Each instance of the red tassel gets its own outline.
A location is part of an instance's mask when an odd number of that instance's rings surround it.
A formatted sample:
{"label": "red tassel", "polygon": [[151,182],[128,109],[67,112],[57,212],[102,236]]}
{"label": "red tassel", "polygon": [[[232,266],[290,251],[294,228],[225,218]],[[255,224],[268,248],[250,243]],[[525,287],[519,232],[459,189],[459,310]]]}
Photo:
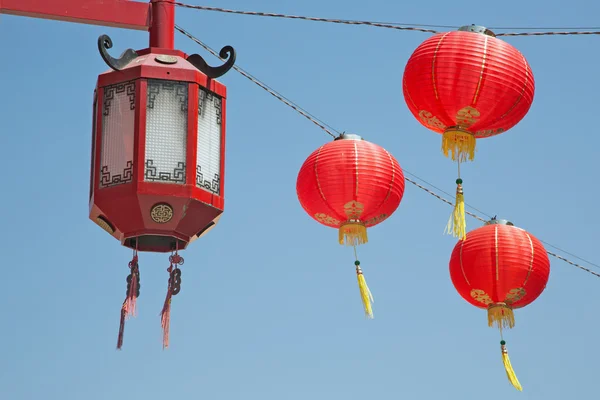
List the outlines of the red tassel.
{"label": "red tassel", "polygon": [[177,251],[169,257],[170,265],[167,270],[169,273],[168,288],[167,293],[161,314],[161,324],[163,332],[163,349],[168,348],[169,344],[170,318],[171,304],[172,297],[178,294],[181,288],[181,270],[176,265],[182,265],[184,261],[183,257],[179,256]]}
{"label": "red tassel", "polygon": [[118,337],[117,349],[119,350],[122,349],[125,324],[125,318],[126,314],[125,307],[125,303],[124,301],[121,311],[120,325]]}
{"label": "red tassel", "polygon": [[129,317],[136,317],[136,301],[139,294],[139,273],[137,251],[132,260],[129,264],[131,271],[130,275],[128,277],[128,285],[126,297],[122,305],[121,309],[120,326],[118,336],[117,348],[119,351],[122,347],[124,334],[125,322]]}
{"label": "red tassel", "polygon": [[[161,323],[163,331],[163,349],[168,348],[169,344],[169,336],[170,320],[171,298],[172,297],[171,290],[171,286],[169,282],[169,287],[163,307],[161,314]],[[171,282],[171,279],[168,280]]]}
{"label": "red tassel", "polygon": [[129,285],[129,292],[124,303],[123,308],[126,314],[126,317],[134,317],[137,315],[136,311],[137,289],[138,291],[137,275],[138,277],[137,271],[132,271],[132,277],[131,281]]}

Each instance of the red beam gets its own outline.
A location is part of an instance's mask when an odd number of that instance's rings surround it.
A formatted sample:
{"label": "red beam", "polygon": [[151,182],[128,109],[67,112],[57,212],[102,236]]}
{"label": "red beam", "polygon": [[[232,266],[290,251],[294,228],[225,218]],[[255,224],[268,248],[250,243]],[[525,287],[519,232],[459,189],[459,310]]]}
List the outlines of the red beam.
{"label": "red beam", "polygon": [[87,24],[138,30],[148,30],[150,23],[150,3],[125,0],[0,0],[0,14],[6,14]]}

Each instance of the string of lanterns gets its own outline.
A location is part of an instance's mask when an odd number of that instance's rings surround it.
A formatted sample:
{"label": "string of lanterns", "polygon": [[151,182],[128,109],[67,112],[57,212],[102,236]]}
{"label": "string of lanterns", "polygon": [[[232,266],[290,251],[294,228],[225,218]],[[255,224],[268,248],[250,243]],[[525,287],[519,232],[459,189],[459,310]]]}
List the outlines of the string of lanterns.
{"label": "string of lanterns", "polygon": [[[489,138],[507,131],[523,119],[533,103],[535,87],[533,74],[525,57],[513,46],[495,37],[494,33],[484,27],[472,25],[462,27],[455,31],[435,34],[419,45],[408,60],[403,77],[403,92],[406,103],[412,114],[423,126],[442,135],[442,153],[457,163],[458,171],[455,206],[445,231],[459,238],[450,259],[450,275],[457,292],[472,305],[488,310],[488,326],[496,326],[500,329],[502,360],[510,383],[518,390],[522,389],[509,359],[502,330],[514,327],[514,309],[523,307],[535,300],[543,291],[549,278],[550,264],[546,251],[538,239],[509,222],[493,219],[480,228],[467,232],[464,205],[463,181],[460,175],[460,163],[474,160],[477,139]],[[338,243],[353,246],[356,256],[356,246],[368,243],[367,229],[385,221],[399,207],[404,191],[404,176],[398,162],[388,151],[353,134],[342,134],[310,155],[300,169],[297,180],[297,194],[304,211],[321,224],[338,229]],[[372,318],[371,293],[366,283],[357,257],[356,270],[361,298],[367,317]]]}

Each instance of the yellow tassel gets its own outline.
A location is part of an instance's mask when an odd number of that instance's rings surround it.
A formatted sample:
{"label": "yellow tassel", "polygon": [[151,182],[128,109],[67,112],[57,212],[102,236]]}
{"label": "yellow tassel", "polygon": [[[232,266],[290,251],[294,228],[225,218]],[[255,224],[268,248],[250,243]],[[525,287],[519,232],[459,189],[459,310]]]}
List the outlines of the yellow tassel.
{"label": "yellow tassel", "polygon": [[522,391],[522,387],[515,373],[510,361],[504,340],[502,340],[501,343],[502,356],[503,362],[508,379],[510,382],[517,390]]}
{"label": "yellow tassel", "polygon": [[500,329],[506,328],[510,329],[514,327],[515,325],[514,313],[511,307],[504,303],[493,303],[488,306],[488,326],[491,327],[495,325]]}
{"label": "yellow tassel", "polygon": [[442,150],[444,155],[451,158],[454,161],[464,162],[468,160],[472,161],[474,157],[476,145],[476,139],[470,132],[456,129],[449,129],[443,133],[442,140]]}
{"label": "yellow tassel", "polygon": [[355,246],[367,243],[368,241],[367,231],[365,225],[361,222],[346,222],[340,226],[339,231],[339,245]]}
{"label": "yellow tassel", "polygon": [[457,186],[456,195],[455,206],[447,224],[445,231],[446,234],[450,234],[462,240],[466,239],[466,222],[464,200],[464,195],[462,187],[462,179],[458,178],[457,181]]}
{"label": "yellow tassel", "polygon": [[360,262],[355,260],[356,270],[357,276],[361,299],[363,304],[365,315],[368,318],[373,319],[373,315],[372,304],[371,304],[374,300],[369,288],[368,287],[361,268],[360,267]]}

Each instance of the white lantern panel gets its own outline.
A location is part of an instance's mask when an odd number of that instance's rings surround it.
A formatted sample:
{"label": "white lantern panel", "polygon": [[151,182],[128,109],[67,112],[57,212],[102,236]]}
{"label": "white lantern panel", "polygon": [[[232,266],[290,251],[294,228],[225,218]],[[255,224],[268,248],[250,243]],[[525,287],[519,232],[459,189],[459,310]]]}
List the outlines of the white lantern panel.
{"label": "white lantern panel", "polygon": [[134,132],[135,112],[135,81],[130,81],[123,83],[104,87],[103,104],[100,176],[99,188],[103,188],[131,182],[133,177]]}
{"label": "white lantern panel", "polygon": [[186,155],[188,103],[188,84],[183,82],[177,82],[162,80],[148,80],[147,89],[146,122],[145,151],[145,181],[154,181],[175,184],[185,184],[186,178]]}
{"label": "white lantern panel", "polygon": [[207,91],[200,87],[199,94],[198,122],[197,135],[196,186],[216,194],[220,195],[221,158],[222,112],[221,114],[222,99],[214,93]]}

